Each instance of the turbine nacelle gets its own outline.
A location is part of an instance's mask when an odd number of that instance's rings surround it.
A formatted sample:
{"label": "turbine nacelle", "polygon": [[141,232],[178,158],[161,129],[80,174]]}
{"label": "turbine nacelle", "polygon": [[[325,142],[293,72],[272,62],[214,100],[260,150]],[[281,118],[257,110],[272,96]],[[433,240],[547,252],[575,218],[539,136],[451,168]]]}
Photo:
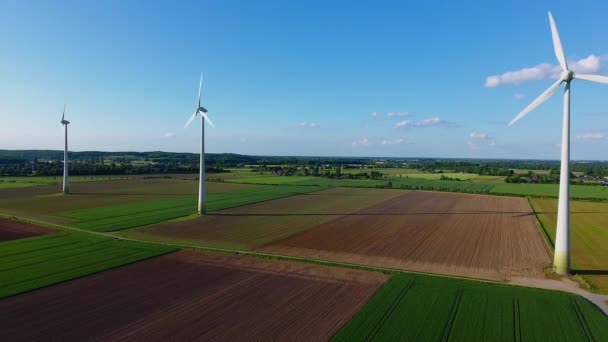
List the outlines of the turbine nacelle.
{"label": "turbine nacelle", "polygon": [[62,120],[61,123],[61,124],[65,125],[70,124],[70,122],[66,120]]}
{"label": "turbine nacelle", "polygon": [[184,127],[188,126],[196,119],[197,115],[200,115],[204,121],[208,122],[212,127],[216,127],[214,125],[206,113],[209,111],[201,105],[202,82],[202,72],[199,84],[198,100],[197,104],[197,108],[195,111],[186,123]]}
{"label": "turbine nacelle", "polygon": [[575,79],[584,80],[601,83],[608,83],[608,76],[594,75],[576,74],[571,70],[569,69],[555,22],[550,12],[548,14],[549,18],[555,55],[562,70],[558,80],[533,101],[508,124],[510,126],[521,119],[552,96],[555,92],[564,82],[568,84]]}
{"label": "turbine nacelle", "polygon": [[569,82],[573,80],[574,78],[574,72],[570,70],[563,70],[560,77],[564,82]]}

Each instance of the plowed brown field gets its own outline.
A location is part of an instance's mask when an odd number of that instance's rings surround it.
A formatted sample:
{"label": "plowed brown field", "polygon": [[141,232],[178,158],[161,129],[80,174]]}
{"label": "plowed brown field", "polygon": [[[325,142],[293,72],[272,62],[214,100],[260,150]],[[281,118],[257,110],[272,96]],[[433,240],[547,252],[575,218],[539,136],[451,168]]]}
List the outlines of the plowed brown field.
{"label": "plowed brown field", "polygon": [[403,194],[405,190],[340,188],[336,188],[316,192],[298,195],[215,212],[193,220],[178,222],[163,223],[123,232],[119,235],[140,239],[152,240],[182,244],[241,249],[248,249],[261,246],[335,219],[343,215],[355,213],[370,206],[389,200]]}
{"label": "plowed brown field", "polygon": [[53,233],[58,231],[46,227],[42,227],[19,221],[8,219],[0,218],[0,242],[42,235]]}
{"label": "plowed brown field", "polygon": [[229,341],[244,340],[326,340],[354,315],[386,280],[386,276],[382,274],[312,265],[191,252],[178,252],[28,293],[0,301],[0,328],[3,340],[98,340],[148,341],[221,340]]}
{"label": "plowed brown field", "polygon": [[542,276],[544,268],[550,265],[551,256],[537,228],[534,215],[527,200],[523,198],[416,191],[407,193],[392,200],[373,206],[351,215],[347,215],[256,250],[262,252],[387,267],[409,270],[501,280],[517,276]]}

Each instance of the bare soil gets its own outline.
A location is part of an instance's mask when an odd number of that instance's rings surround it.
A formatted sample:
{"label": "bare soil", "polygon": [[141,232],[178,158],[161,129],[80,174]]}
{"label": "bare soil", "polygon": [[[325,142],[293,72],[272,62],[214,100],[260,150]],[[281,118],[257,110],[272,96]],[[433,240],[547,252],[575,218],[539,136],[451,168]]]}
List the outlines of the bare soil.
{"label": "bare soil", "polygon": [[163,223],[121,233],[121,235],[139,239],[174,242],[179,244],[207,246],[240,249],[251,249],[288,237],[294,234],[345,215],[352,214],[371,206],[391,199],[403,194],[405,190],[343,188],[334,188],[316,192],[287,197],[214,212],[193,220],[178,222]]}
{"label": "bare soil", "polygon": [[57,230],[50,228],[38,226],[24,222],[19,221],[10,219],[6,219],[0,218],[0,242],[19,239],[42,235],[50,234],[57,232]]}
{"label": "bare soil", "polygon": [[4,340],[113,340],[132,341],[203,340],[207,341],[264,340],[286,341],[291,340],[327,340],[357,312],[387,279],[383,274],[319,266],[231,256],[182,251],[13,297],[0,301],[0,329]]}
{"label": "bare soil", "polygon": [[371,265],[417,271],[498,280],[504,280],[514,277],[543,277],[543,269],[551,264],[551,255],[541,236],[532,211],[527,200],[523,198],[432,192],[414,191],[350,215],[346,215],[288,238],[257,249],[261,252]]}

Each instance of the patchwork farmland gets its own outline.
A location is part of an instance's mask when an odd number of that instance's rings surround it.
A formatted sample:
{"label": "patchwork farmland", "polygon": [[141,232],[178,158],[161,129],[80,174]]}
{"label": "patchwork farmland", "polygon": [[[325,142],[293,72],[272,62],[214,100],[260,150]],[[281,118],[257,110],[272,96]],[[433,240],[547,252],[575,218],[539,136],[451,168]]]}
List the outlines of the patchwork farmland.
{"label": "patchwork farmland", "polygon": [[[312,341],[327,340],[357,312],[386,280],[385,275],[360,271],[292,263],[260,260],[236,256],[227,256],[188,252],[178,252],[23,295],[0,301],[0,328],[6,340],[38,340],[53,336],[63,339],[80,340],[218,340],[233,341],[246,337],[251,340],[289,340],[302,338]],[[40,303],[53,303],[41,307]]]}
{"label": "patchwork farmland", "polygon": [[370,206],[378,204],[404,194],[403,190],[393,190],[333,188],[316,192],[301,194],[279,199],[214,212],[196,219],[179,222],[168,222],[122,232],[118,235],[139,239],[158,241],[169,241],[180,244],[237,249],[250,249],[261,246],[311,228],[322,223],[331,221],[344,215],[355,213]]}
{"label": "patchwork farmland", "polygon": [[[7,314],[0,317],[0,329],[8,340],[36,340],[50,335],[79,340],[90,338],[102,340],[236,339],[245,335],[254,339],[287,339],[305,335],[307,340],[482,340],[550,339],[572,341],[607,338],[607,316],[587,300],[571,294],[450,278],[402,273],[377,273],[378,267],[505,281],[510,278],[541,279],[552,258],[527,198],[359,187],[323,187],[286,182],[280,185],[241,184],[225,182],[209,183],[209,215],[194,216],[196,183],[192,178],[136,178],[74,183],[72,195],[57,197],[55,184],[0,189],[0,213],[58,224],[53,230],[13,220],[0,220],[2,224],[40,229],[36,234],[47,234],[0,242],[0,310]],[[264,253],[256,258],[178,250],[180,245],[227,248],[236,252]],[[296,257],[313,263],[265,260],[259,257],[279,259]],[[536,210],[544,225],[551,209]],[[603,211],[602,207],[588,207],[586,213]],[[468,317],[486,317],[474,325]],[[149,241],[154,243],[120,240],[115,237]],[[346,263],[361,270],[338,267]],[[37,329],[24,329],[24,321]],[[437,182],[432,180],[411,179],[416,182]],[[546,332],[547,325],[560,327]]]}
{"label": "patchwork farmland", "polygon": [[52,233],[57,232],[57,230],[49,228],[38,226],[20,221],[10,219],[6,219],[0,218],[0,242],[19,239],[36,236],[49,234]]}
{"label": "patchwork farmland", "polygon": [[551,255],[540,234],[535,222],[533,213],[526,199],[518,198],[427,192],[409,192],[393,199],[323,224],[291,237],[257,249],[260,252],[370,265],[409,270],[500,280],[518,276],[542,277],[544,268],[551,265]]}

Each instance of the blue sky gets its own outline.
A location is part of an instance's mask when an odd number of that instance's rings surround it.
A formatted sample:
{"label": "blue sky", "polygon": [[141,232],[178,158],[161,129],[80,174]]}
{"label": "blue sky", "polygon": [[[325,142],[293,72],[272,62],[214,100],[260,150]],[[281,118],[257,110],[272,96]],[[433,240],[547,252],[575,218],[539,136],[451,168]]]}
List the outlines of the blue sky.
{"label": "blue sky", "polygon": [[[558,159],[561,139],[561,96],[560,92],[510,129],[505,124],[553,82],[552,65],[556,64],[546,11],[553,11],[568,60],[586,71],[608,74],[608,24],[605,20],[608,2],[581,2],[574,6],[564,1],[540,2],[437,1],[404,3],[400,1],[223,1],[149,1],[72,1],[3,1],[0,5],[0,149],[60,149],[62,145],[60,119],[63,103],[67,101],[71,150],[197,151],[199,130],[194,125],[184,130],[183,125],[195,108],[199,73],[204,72],[203,102],[217,128],[207,128],[207,151],[267,155],[316,155],[351,156],[521,158]],[[608,159],[608,85],[578,82],[572,85],[572,157],[578,159]]]}

